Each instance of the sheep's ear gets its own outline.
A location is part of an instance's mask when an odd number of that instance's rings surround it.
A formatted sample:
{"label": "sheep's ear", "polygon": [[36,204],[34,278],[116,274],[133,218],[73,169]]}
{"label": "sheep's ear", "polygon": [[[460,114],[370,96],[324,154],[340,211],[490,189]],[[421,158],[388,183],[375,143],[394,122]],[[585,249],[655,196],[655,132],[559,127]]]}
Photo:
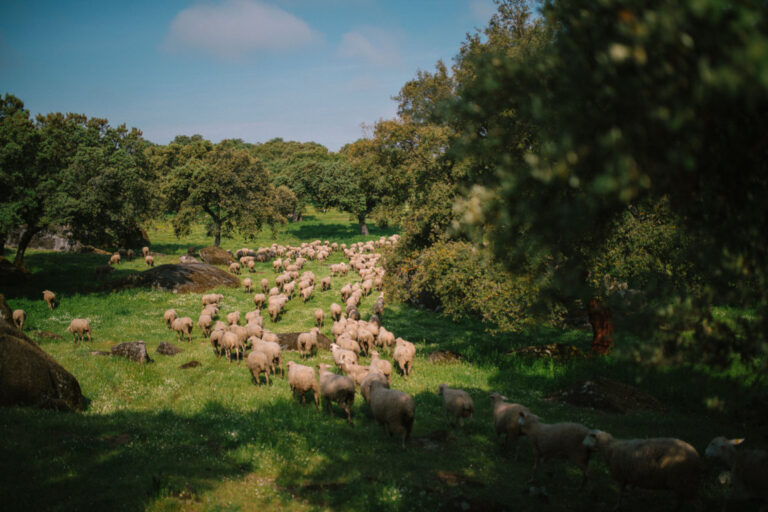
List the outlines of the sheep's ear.
{"label": "sheep's ear", "polygon": [[745,438],[738,438],[730,440],[730,443],[735,446],[737,446],[741,444],[745,441]]}

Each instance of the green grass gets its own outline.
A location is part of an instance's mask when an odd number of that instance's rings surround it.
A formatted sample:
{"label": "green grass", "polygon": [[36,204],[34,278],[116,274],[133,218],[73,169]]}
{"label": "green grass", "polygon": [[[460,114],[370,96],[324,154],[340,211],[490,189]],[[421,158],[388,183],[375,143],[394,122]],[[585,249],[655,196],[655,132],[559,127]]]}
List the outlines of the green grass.
{"label": "green grass", "polygon": [[[519,359],[503,354],[512,347],[538,343],[567,342],[588,348],[590,333],[539,326],[521,333],[493,337],[473,321],[451,322],[442,316],[400,304],[388,304],[383,324],[396,334],[416,343],[418,352],[413,377],[393,376],[393,387],[413,394],[417,406],[413,438],[405,452],[373,422],[359,394],[353,409],[355,428],[346,425],[343,412],[335,406],[332,418],[292,399],[287,381],[277,378],[269,388],[253,386],[245,366],[216,358],[196,327],[192,343],[178,342],[162,321],[163,310],[172,307],[197,321],[201,294],[176,295],[148,290],[97,292],[92,270],[107,257],[30,251],[26,259],[32,274],[25,286],[3,289],[12,307],[28,311],[27,333],[78,378],[89,405],[84,413],[68,414],[24,408],[0,409],[0,498],[3,510],[461,510],[464,503],[475,510],[540,510],[544,504],[521,493],[533,460],[524,437],[519,461],[513,461],[511,448],[499,450],[492,427],[488,394],[495,389],[528,406],[548,421],[576,421],[626,437],[676,436],[687,440],[701,451],[715,435],[743,436],[765,447],[764,426],[733,413],[760,391],[742,374],[717,374],[704,368],[644,368],[618,356],[609,359],[558,361]],[[550,402],[545,397],[561,386],[599,374],[636,385],[671,407],[667,413],[637,413],[621,416]],[[577,492],[578,470],[554,460],[552,480],[541,475],[551,498],[547,510],[609,510],[613,505],[616,492],[601,460],[591,463],[596,487],[595,497]],[[332,213],[308,215],[303,223],[287,225],[276,240],[284,244],[323,239],[347,243],[364,239],[343,214]],[[316,293],[306,305],[293,298],[277,325],[265,318],[265,327],[278,332],[305,331],[313,325],[312,310],[340,301],[337,290],[350,278],[334,278],[331,292]],[[470,391],[476,403],[475,421],[466,432],[448,428],[436,390],[441,381]],[[211,242],[199,228],[180,242],[163,222],[150,231],[153,250],[163,253],[156,263],[176,262],[189,246],[202,247]],[[107,350],[116,343],[144,339],[155,362],[146,366],[110,357],[90,356],[91,350]],[[663,492],[630,493],[623,510],[672,510],[675,499]],[[218,289],[225,297],[221,317],[233,310],[252,311],[251,295],[240,289]],[[74,345],[65,329],[73,317],[90,317],[94,341]],[[426,357],[436,349],[458,351],[465,359],[454,364],[432,364]],[[274,240],[266,232],[253,241],[224,241],[224,248],[272,244]],[[154,353],[161,341],[171,341],[186,350],[173,358]],[[58,292],[60,307],[50,313],[39,294],[46,287]],[[722,492],[707,485],[702,494],[707,508],[718,507]],[[337,252],[328,263],[307,263],[318,278],[329,274],[328,264],[342,260]],[[116,275],[144,269],[142,260],[122,264]],[[255,278],[276,278],[269,263],[259,264]],[[359,307],[366,318],[376,296],[371,294]],[[37,337],[37,330],[64,335],[60,341]],[[310,363],[331,362],[330,354],[322,350]],[[181,371],[178,366],[195,359],[203,366]],[[288,352],[285,360],[298,360],[297,354]],[[375,231],[367,239],[390,233]],[[330,336],[330,321],[323,331]]]}

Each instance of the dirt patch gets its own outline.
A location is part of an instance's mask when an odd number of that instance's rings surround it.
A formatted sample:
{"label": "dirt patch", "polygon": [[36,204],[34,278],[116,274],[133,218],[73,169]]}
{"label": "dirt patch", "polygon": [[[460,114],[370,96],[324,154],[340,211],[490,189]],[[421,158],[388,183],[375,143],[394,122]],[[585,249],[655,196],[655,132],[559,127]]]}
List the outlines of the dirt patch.
{"label": "dirt patch", "polygon": [[431,363],[452,363],[460,361],[465,358],[460,354],[452,351],[442,350],[438,350],[429,354],[428,359]]}
{"label": "dirt patch", "polygon": [[424,436],[416,437],[412,438],[413,443],[425,449],[434,450],[439,449],[443,444],[456,439],[455,435],[447,430],[443,429],[436,430]]}
{"label": "dirt patch", "polygon": [[99,288],[105,291],[111,290],[113,291],[131,288],[142,287],[150,288],[161,291],[169,291],[175,293],[201,293],[220,286],[239,287],[241,282],[238,277],[234,276],[215,266],[202,263],[193,263],[189,264],[166,264],[158,266],[140,273],[130,275],[126,277],[109,281]]}
{"label": "dirt patch", "polygon": [[574,345],[559,343],[554,344],[526,346],[507,351],[507,355],[513,355],[531,357],[548,357],[561,359],[574,358],[581,358],[585,357],[583,351]]}
{"label": "dirt patch", "polygon": [[62,340],[65,338],[64,337],[58,334],[52,332],[44,331],[39,331],[39,330],[34,333],[34,337],[56,340]]}
{"label": "dirt patch", "polygon": [[661,412],[666,411],[667,407],[650,395],[634,387],[618,381],[601,377],[595,377],[589,380],[576,383],[547,397],[550,400],[608,412],[624,414],[638,410],[643,410]]}
{"label": "dirt patch", "polygon": [[188,369],[202,366],[202,364],[198,361],[194,360],[187,363],[183,364],[178,367],[178,369]]}

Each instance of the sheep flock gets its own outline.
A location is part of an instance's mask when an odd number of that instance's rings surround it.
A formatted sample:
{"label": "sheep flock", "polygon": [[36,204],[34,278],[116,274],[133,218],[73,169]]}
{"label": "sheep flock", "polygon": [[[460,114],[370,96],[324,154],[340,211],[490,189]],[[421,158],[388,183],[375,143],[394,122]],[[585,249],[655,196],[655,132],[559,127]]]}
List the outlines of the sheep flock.
{"label": "sheep flock", "polygon": [[[333,403],[342,408],[348,425],[337,428],[354,428],[353,404],[358,391],[363,398],[370,421],[375,421],[406,450],[414,425],[419,423],[414,397],[395,387],[413,374],[417,346],[385,328],[386,304],[384,291],[385,272],[378,249],[398,244],[398,235],[364,243],[344,244],[316,241],[295,246],[278,245],[238,250],[228,270],[236,275],[256,272],[256,262],[269,263],[275,279],[244,277],[241,290],[253,295],[253,311],[227,311],[224,294],[203,294],[196,322],[172,309],[158,312],[157,328],[164,326],[179,344],[200,337],[211,346],[213,364],[240,364],[257,392],[269,393],[271,386],[289,386],[299,408],[304,405],[309,392],[318,412],[333,414]],[[768,505],[768,455],[765,451],[741,449],[742,439],[715,438],[706,449],[704,460],[692,445],[677,438],[615,439],[610,433],[574,422],[547,423],[526,406],[495,392],[473,398],[488,400],[492,415],[476,419],[492,425],[497,438],[504,438],[498,450],[505,451],[511,439],[514,450],[513,463],[517,463],[521,437],[526,437],[534,460],[530,478],[525,484],[526,493],[542,496],[547,492],[539,484],[539,469],[552,458],[567,461],[582,473],[579,489],[592,487],[589,465],[593,455],[600,455],[618,488],[616,508],[620,507],[628,488],[671,490],[679,505],[696,500],[707,467],[720,463],[733,474],[734,490],[730,498],[757,499]],[[473,427],[474,403],[471,393],[444,383],[431,390],[443,403],[448,428],[466,432]],[[275,328],[288,308],[304,308],[314,327],[296,336],[297,361],[283,362],[283,352],[287,350],[279,334],[264,328],[264,316],[269,315]],[[330,276],[319,279],[303,266],[309,261],[325,262],[336,251],[347,261],[330,265]],[[91,341],[92,327],[87,318],[74,318],[68,329],[75,342]],[[328,311],[305,304],[318,294],[336,294],[339,301],[331,304]],[[327,349],[317,341],[326,322],[334,340]],[[12,321],[22,331],[28,315],[22,310],[14,310]],[[45,290],[41,295],[51,311],[59,304],[53,291]],[[363,298],[378,294],[371,312],[359,310]],[[334,364],[309,364],[322,351],[329,353]],[[104,269],[121,264],[121,255],[115,252]],[[141,250],[148,267],[155,263],[147,246]]]}

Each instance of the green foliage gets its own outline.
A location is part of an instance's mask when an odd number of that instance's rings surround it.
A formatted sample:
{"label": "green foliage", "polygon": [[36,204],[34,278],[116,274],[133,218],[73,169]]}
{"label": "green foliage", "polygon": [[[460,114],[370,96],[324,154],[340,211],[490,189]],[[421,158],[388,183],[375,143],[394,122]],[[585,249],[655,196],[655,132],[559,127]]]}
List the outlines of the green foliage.
{"label": "green foliage", "polygon": [[393,299],[431,308],[438,308],[451,319],[473,318],[480,319],[490,332],[517,331],[531,323],[530,305],[534,302],[536,291],[524,273],[512,275],[499,264],[494,262],[490,253],[465,242],[437,242],[417,253],[401,251],[391,253],[386,257],[387,289],[392,291]]}

